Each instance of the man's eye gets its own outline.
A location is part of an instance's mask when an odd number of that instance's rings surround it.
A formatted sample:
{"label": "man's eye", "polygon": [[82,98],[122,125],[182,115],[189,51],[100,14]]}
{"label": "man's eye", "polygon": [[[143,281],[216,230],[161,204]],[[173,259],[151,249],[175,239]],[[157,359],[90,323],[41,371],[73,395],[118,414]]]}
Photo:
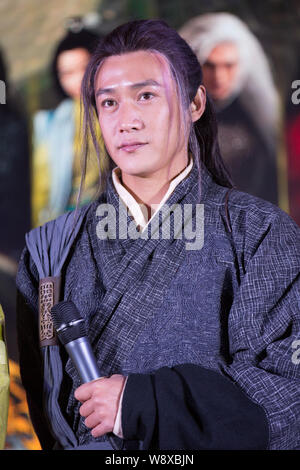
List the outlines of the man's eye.
{"label": "man's eye", "polygon": [[148,100],[149,100],[154,97],[153,93],[149,92],[145,92],[141,94],[139,98],[139,99],[143,101]]}
{"label": "man's eye", "polygon": [[101,104],[102,108],[103,107],[109,108],[112,107],[116,104],[115,100],[107,99],[105,100],[103,100]]}

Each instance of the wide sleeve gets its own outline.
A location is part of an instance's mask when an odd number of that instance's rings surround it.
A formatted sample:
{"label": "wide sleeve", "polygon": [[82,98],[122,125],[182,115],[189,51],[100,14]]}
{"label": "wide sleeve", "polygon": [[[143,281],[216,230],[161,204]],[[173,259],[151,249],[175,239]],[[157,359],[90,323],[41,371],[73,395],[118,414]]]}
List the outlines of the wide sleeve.
{"label": "wide sleeve", "polygon": [[129,374],[123,397],[122,414],[122,426],[124,439],[143,441],[143,449],[180,450],[194,449],[203,450],[263,450],[268,448],[268,426],[264,410],[258,405],[252,402],[241,389],[220,373],[194,364],[183,364],[170,368],[164,367],[151,374]]}
{"label": "wide sleeve", "polygon": [[265,409],[268,420],[270,436],[270,450],[300,448],[300,246],[300,229],[286,213],[275,209],[273,214],[262,219],[253,211],[252,218],[256,218],[255,223],[248,224],[244,244],[243,255],[244,271],[239,289],[231,308],[228,325],[232,362],[223,368],[223,372],[239,385],[250,398]]}
{"label": "wide sleeve", "polygon": [[152,374],[135,374],[129,375],[123,398],[122,425],[125,438],[143,440],[145,448],[176,449],[255,449],[290,450],[300,448],[300,252],[300,230],[287,215],[280,211],[271,211],[271,215],[264,209],[265,215],[254,209],[248,219],[240,215],[238,219],[243,225],[243,236],[233,229],[235,246],[239,257],[240,281],[228,314],[229,360],[218,365],[219,371],[209,370],[195,364],[185,364],[170,368],[165,367]]}
{"label": "wide sleeve", "polygon": [[31,260],[28,250],[25,247],[20,260],[16,281],[17,287],[17,329],[19,352],[20,373],[23,385],[26,392],[30,416],[34,428],[43,449],[44,450],[52,449],[55,442],[50,432],[45,415],[43,411],[43,367],[39,344],[38,317],[38,275],[35,266]]}

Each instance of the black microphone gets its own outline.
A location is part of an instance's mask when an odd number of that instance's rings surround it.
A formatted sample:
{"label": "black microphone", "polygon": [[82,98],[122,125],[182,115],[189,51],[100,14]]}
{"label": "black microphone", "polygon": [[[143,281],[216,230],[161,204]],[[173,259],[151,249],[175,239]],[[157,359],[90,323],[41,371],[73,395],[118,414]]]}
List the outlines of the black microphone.
{"label": "black microphone", "polygon": [[82,318],[75,304],[71,301],[61,301],[53,306],[51,310],[54,326],[59,339],[66,349],[83,383],[86,383],[96,379],[100,378],[100,374],[95,357],[85,330],[84,318]]}

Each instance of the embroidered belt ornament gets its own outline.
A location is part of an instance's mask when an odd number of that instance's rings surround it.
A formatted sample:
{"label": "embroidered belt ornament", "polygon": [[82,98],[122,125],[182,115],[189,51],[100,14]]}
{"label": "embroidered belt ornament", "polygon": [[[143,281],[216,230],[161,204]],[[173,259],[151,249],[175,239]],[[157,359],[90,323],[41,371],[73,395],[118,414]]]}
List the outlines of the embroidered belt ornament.
{"label": "embroidered belt ornament", "polygon": [[40,343],[41,347],[53,345],[59,344],[58,343],[55,332],[52,318],[51,313],[51,308],[59,301],[60,281],[60,277],[48,277],[46,278],[40,279],[39,286],[39,317],[40,339]]}

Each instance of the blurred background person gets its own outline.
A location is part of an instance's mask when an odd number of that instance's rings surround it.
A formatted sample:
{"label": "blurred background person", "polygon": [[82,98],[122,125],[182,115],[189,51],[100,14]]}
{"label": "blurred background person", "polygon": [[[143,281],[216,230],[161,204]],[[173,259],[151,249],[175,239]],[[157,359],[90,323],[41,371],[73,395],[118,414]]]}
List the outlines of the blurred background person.
{"label": "blurred background person", "polygon": [[289,90],[286,106],[286,139],[288,163],[288,177],[289,199],[290,214],[299,226],[300,224],[300,65],[297,72],[295,72],[291,81],[292,86]]}
{"label": "blurred background person", "polygon": [[219,142],[222,155],[231,173],[234,184],[239,189],[267,200],[275,204],[280,204],[278,165],[277,157],[280,146],[280,124],[279,97],[272,76],[269,64],[265,54],[259,42],[249,29],[240,19],[229,13],[211,13],[196,17],[188,21],[179,31],[182,37],[190,44],[203,68],[203,82],[214,103],[219,125]]}
{"label": "blurred background person", "polygon": [[[58,216],[67,211],[75,208],[81,177],[81,135],[80,94],[81,82],[93,48],[100,36],[84,28],[79,17],[69,21],[69,30],[56,47],[51,66],[51,72],[56,89],[62,100],[56,109],[39,111],[35,114],[33,121],[33,166],[32,199],[33,226],[40,225]],[[99,169],[95,155],[91,153],[86,172],[85,188],[83,192],[82,205],[90,202],[97,193],[98,185]],[[104,154],[106,154],[99,129],[98,140]]]}
{"label": "blurred background person", "polygon": [[[9,365],[9,408],[1,411],[5,417],[8,413],[7,431],[5,448],[14,449],[24,449],[25,445],[20,436],[28,443],[28,448],[32,445],[36,448],[40,448],[29,418],[25,392],[21,384],[18,362],[19,358],[16,335],[16,292],[15,279],[18,261],[24,246],[24,234],[29,231],[31,225],[30,206],[30,154],[29,131],[27,123],[27,114],[24,110],[22,100],[11,87],[6,64],[3,52],[0,52],[0,78],[5,84],[5,103],[0,105],[0,242],[0,329],[5,314],[5,340]],[[3,382],[1,386],[2,399],[6,400],[8,383],[5,383],[5,375],[1,375]],[[0,448],[4,443],[4,421],[1,421],[1,439]],[[2,374],[6,373],[2,364]]]}
{"label": "blurred background person", "polygon": [[13,93],[10,86],[4,55],[0,49],[0,80],[5,83],[5,103],[0,105],[0,218],[0,253],[18,262],[24,243],[24,234],[30,229],[30,197],[29,164],[29,142],[28,131],[25,114]]}
{"label": "blurred background person", "polygon": [[23,249],[25,233],[30,229],[30,199],[29,138],[26,117],[17,99],[13,94],[9,81],[3,52],[0,51],[0,78],[5,84],[5,103],[0,105],[0,229],[0,301],[6,317],[6,326],[8,333],[8,345],[10,358],[17,360],[18,353],[15,338],[15,275],[19,258]]}

